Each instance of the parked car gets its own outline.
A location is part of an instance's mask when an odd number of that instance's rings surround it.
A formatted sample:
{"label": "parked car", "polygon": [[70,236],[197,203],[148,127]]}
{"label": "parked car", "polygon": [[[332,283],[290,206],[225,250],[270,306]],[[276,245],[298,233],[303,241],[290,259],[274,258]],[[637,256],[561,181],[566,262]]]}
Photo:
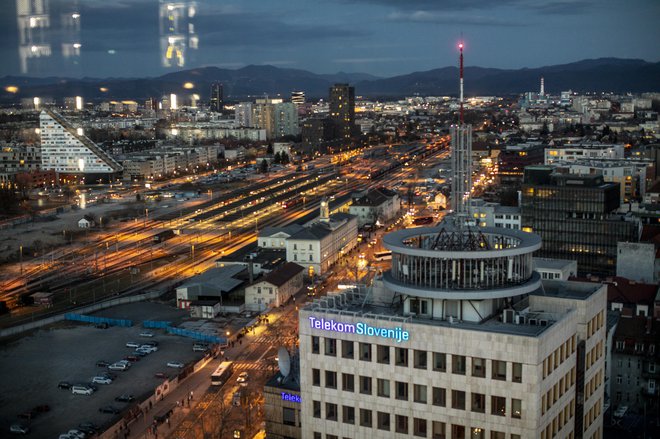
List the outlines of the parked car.
{"label": "parked car", "polygon": [[162,372],[157,372],[154,376],[157,378],[162,379],[166,379],[168,378],[167,374],[166,374]]}
{"label": "parked car", "polygon": [[102,360],[100,360],[96,362],[96,366],[99,367],[106,367],[110,365],[110,363],[106,361]]}
{"label": "parked car", "polygon": [[108,377],[100,376],[96,376],[92,378],[92,383],[99,384],[110,384],[114,381]]}
{"label": "parked car", "polygon": [[108,367],[109,370],[124,371],[128,370],[129,366],[123,363],[121,363],[117,362],[110,365]]}
{"label": "parked car", "polygon": [[134,396],[129,394],[123,394],[115,398],[115,401],[122,402],[131,402],[135,400]]}
{"label": "parked car", "polygon": [[121,411],[113,406],[104,406],[100,408],[99,407],[99,412],[109,414],[119,414],[120,412]]}
{"label": "parked car", "polygon": [[156,347],[160,344],[157,341],[153,340],[142,343],[145,346],[149,346]]}
{"label": "parked car", "polygon": [[180,362],[168,362],[167,365],[167,367],[176,368],[183,368],[184,366],[184,364]]}
{"label": "parked car", "polygon": [[[84,431],[89,433],[87,434],[91,434],[99,431],[100,429],[97,425],[91,422],[84,422],[79,424],[78,429]],[[88,432],[92,431],[91,432],[91,433]]]}
{"label": "parked car", "polygon": [[140,360],[140,356],[130,355],[128,357],[127,355],[124,359],[130,362],[136,362]]}
{"label": "parked car", "polygon": [[144,331],[139,334],[142,337],[154,337],[154,333],[149,331]]}
{"label": "parked car", "polygon": [[86,435],[83,431],[76,429],[70,429],[67,434],[72,437],[74,437],[79,439],[83,439],[87,436]]}
{"label": "parked car", "polygon": [[140,344],[136,342],[131,342],[133,341],[126,343],[126,347],[135,348],[141,347],[140,346]]}
{"label": "parked car", "polygon": [[151,352],[155,352],[158,351],[158,348],[159,347],[146,344],[141,345],[138,349],[143,350],[147,350]]}
{"label": "parked car", "polygon": [[150,353],[138,349],[132,354],[135,356],[140,357],[144,357],[148,355]]}
{"label": "parked car", "polygon": [[60,381],[58,384],[58,388],[61,389],[70,389],[72,385],[71,384],[70,382],[66,381]]}
{"label": "parked car", "polygon": [[18,423],[14,424],[12,424],[9,429],[10,432],[14,434],[28,434],[30,430],[28,426],[24,424]]}

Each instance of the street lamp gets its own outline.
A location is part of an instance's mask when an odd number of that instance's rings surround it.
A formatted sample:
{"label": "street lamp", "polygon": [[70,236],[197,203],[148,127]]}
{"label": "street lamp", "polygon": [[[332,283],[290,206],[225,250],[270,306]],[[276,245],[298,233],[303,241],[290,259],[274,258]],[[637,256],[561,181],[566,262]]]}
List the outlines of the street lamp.
{"label": "street lamp", "polygon": [[19,248],[20,254],[20,274],[23,275],[23,247],[21,244]]}

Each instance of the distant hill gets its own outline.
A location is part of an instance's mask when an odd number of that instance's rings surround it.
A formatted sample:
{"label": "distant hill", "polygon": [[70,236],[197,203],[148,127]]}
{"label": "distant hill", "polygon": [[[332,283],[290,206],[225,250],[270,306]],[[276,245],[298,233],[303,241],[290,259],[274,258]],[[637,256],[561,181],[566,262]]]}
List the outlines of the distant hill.
{"label": "distant hill", "polygon": [[[83,95],[87,101],[132,99],[141,100],[171,93],[184,94],[196,93],[208,100],[211,83],[217,81],[223,84],[226,99],[233,100],[266,95],[273,97],[279,96],[288,99],[292,90],[302,90],[310,97],[327,97],[329,87],[335,82],[347,82],[355,85],[357,95],[374,97],[390,97],[418,95],[456,95],[458,86],[458,68],[447,67],[386,78],[360,73],[316,74],[305,70],[281,68],[269,65],[251,65],[236,70],[207,67],[175,72],[152,78],[39,78],[8,76],[0,79],[0,101],[6,103],[25,97],[51,97],[59,100],[68,96]],[[546,92],[555,93],[564,90],[583,92],[633,92],[660,91],[660,64],[631,59],[601,58],[560,65],[511,70],[475,67],[465,67],[465,96],[484,95],[506,95],[538,90],[541,75],[545,78]],[[19,93],[11,94],[3,89],[9,85],[19,86]],[[194,89],[184,89],[184,83],[194,83]]]}

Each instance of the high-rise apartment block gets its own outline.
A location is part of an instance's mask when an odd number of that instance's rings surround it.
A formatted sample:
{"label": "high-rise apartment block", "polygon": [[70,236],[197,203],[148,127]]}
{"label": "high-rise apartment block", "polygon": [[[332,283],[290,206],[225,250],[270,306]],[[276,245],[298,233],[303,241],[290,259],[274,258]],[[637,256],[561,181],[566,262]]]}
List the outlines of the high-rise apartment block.
{"label": "high-rise apartment block", "polygon": [[348,142],[351,138],[355,129],[355,89],[347,84],[336,84],[330,88],[329,97],[329,104],[330,118],[333,123],[335,131],[335,138],[340,139],[344,142]]}
{"label": "high-rise apartment block", "polygon": [[532,267],[532,253],[542,246],[539,236],[515,230],[490,228],[456,229],[440,227],[407,229],[385,235],[383,245],[392,252],[392,268],[372,287],[321,298],[300,309],[301,437],[315,439],[393,437],[417,437],[442,439],[602,438],[603,415],[606,287],[602,285],[561,281],[542,281]]}
{"label": "high-rise apartment block", "polygon": [[106,152],[84,135],[82,129],[74,126],[57,113],[46,108],[40,115],[41,149],[42,169],[56,171],[65,177],[70,175],[74,178],[85,178],[89,182],[93,182],[99,179],[110,180],[115,175],[122,171],[122,166],[117,162]]}

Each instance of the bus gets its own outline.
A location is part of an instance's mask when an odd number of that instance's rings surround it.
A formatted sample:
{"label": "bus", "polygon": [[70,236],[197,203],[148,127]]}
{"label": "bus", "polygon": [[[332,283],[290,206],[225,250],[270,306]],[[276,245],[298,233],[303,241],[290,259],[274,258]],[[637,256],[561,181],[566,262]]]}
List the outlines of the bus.
{"label": "bus", "polygon": [[232,375],[233,369],[233,362],[229,361],[222,362],[211,376],[211,385],[216,386],[222,386],[228,379]]}
{"label": "bus", "polygon": [[381,251],[379,252],[374,252],[374,257],[376,261],[380,261],[391,260],[392,258],[392,252],[390,251]]}

